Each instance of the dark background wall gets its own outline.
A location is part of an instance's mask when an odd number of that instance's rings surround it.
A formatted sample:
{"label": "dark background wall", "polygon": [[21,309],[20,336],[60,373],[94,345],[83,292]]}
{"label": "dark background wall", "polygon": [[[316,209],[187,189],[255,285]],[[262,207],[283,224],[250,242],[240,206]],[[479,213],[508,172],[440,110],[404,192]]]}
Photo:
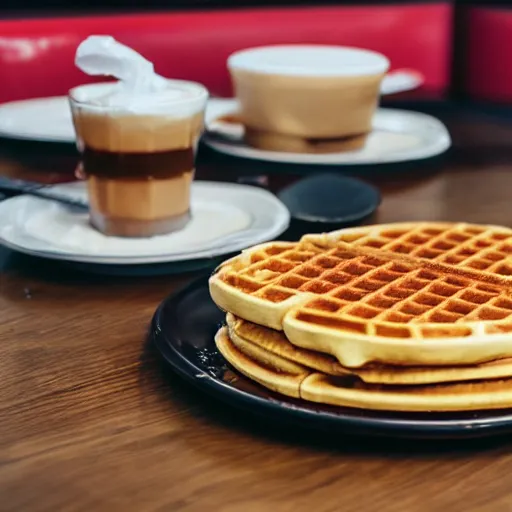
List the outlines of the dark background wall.
{"label": "dark background wall", "polygon": [[86,12],[97,11],[101,12],[108,11],[126,11],[156,9],[201,9],[238,8],[260,6],[271,6],[324,5],[350,5],[373,4],[397,4],[426,3],[439,0],[343,0],[323,0],[319,2],[312,0],[145,0],[141,3],[141,0],[0,0],[0,14],[32,15],[36,13],[73,12],[82,11]]}
{"label": "dark background wall", "polygon": [[[41,14],[118,11],[130,11],[154,9],[167,9],[171,10],[188,9],[201,9],[238,8],[260,6],[288,6],[315,4],[334,5],[389,4],[403,4],[437,2],[441,0],[323,0],[319,2],[312,0],[145,0],[141,3],[141,0],[0,0],[0,16],[32,16]],[[473,5],[492,6],[512,6],[512,0],[446,0],[460,7]]]}

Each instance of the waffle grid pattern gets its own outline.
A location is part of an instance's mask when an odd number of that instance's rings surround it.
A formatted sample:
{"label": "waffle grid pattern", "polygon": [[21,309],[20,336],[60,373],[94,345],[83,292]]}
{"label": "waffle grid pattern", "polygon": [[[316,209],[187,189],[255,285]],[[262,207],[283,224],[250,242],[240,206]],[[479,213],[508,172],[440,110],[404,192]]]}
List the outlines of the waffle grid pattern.
{"label": "waffle grid pattern", "polygon": [[351,241],[357,246],[375,248],[385,251],[404,254],[437,262],[471,268],[505,276],[512,276],[512,264],[507,260],[512,254],[512,231],[505,229],[501,232],[481,226],[462,226],[456,225],[451,228],[420,226],[413,230],[394,228],[384,229],[378,236],[362,234],[360,238]]}
{"label": "waffle grid pattern", "polygon": [[[485,271],[508,277],[507,255],[512,251],[512,232],[497,233],[478,226],[469,226],[463,229],[422,227],[414,230],[386,229],[377,236],[355,236],[350,241],[354,247],[342,242],[331,242],[331,248],[311,243],[311,239],[294,245],[272,245],[251,254],[251,264],[238,271],[228,272],[222,277],[224,281],[249,294],[273,303],[279,303],[297,294],[317,295],[293,312],[299,321],[375,336],[409,338],[456,337],[507,332],[512,331],[512,302],[511,289],[506,277],[495,279],[493,283],[477,274],[469,276],[456,271],[455,266],[481,270],[482,265],[489,263]],[[375,249],[409,255],[403,261],[378,254]],[[450,264],[450,258],[465,256],[462,260]],[[379,248],[372,244],[374,240],[383,243]],[[435,264],[441,262],[445,264],[441,269]],[[452,247],[448,245],[448,240],[456,244]]]}

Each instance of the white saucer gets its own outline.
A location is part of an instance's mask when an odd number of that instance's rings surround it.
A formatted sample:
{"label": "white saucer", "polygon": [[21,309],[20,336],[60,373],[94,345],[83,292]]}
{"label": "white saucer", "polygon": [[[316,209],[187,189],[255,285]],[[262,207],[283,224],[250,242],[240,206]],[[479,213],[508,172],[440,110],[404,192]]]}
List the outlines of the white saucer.
{"label": "white saucer", "polygon": [[[57,96],[59,97],[41,98],[4,103],[0,105],[0,136],[12,139],[42,142],[75,143],[75,135],[67,96]],[[205,115],[206,124],[217,117],[218,101],[222,107],[225,100],[209,99]],[[44,123],[40,122],[44,118]]]}
{"label": "white saucer", "polygon": [[[130,239],[104,236],[90,226],[87,213],[73,211],[61,204],[30,196],[19,196],[0,202],[0,243],[12,249],[35,256],[61,260],[94,264],[128,265],[181,262],[205,258],[213,258],[241,250],[247,247],[276,238],[289,226],[290,216],[287,208],[270,192],[251,186],[198,181],[192,186],[192,220],[183,230],[167,235],[144,239]],[[83,182],[54,186],[58,192],[85,199],[86,193]]]}
{"label": "white saucer", "polygon": [[240,124],[219,122],[214,120],[222,116],[237,113],[238,105],[236,100],[223,100],[217,99],[209,105],[209,118],[207,124],[207,132],[203,139],[206,144],[220,153],[243,158],[273,162],[298,164],[349,165],[395,163],[430,158],[446,151],[451,146],[451,139],[447,129],[439,120],[426,114],[402,110],[382,108],[378,109],[373,120],[373,131],[369,136],[364,148],[356,151],[322,154],[306,154],[266,151],[253,148],[243,143],[243,128]]}

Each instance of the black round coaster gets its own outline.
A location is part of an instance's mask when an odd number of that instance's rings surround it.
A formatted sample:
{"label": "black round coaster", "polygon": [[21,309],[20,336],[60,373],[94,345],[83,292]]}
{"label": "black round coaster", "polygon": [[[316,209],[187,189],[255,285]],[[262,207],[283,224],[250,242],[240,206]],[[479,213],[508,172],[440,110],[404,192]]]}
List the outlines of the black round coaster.
{"label": "black round coaster", "polygon": [[376,188],[359,180],[335,174],[320,174],[303,179],[283,189],[278,195],[279,199],[286,205],[290,212],[295,226],[303,231],[330,231],[359,223],[374,213],[381,201],[380,193]]}

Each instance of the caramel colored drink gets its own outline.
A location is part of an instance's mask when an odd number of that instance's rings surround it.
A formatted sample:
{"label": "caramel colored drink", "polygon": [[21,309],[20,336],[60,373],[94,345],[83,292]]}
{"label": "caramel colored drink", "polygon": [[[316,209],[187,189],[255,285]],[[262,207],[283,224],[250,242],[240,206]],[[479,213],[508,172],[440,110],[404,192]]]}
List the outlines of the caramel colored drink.
{"label": "caramel colored drink", "polygon": [[243,50],[230,56],[228,64],[236,95],[240,103],[240,118],[245,127],[245,137],[248,144],[262,149],[297,152],[332,152],[356,149],[364,145],[366,137],[372,128],[372,119],[379,102],[381,83],[389,66],[388,60],[378,53],[352,48],[317,45],[280,45]]}
{"label": "caramel colored drink", "polygon": [[138,98],[135,103],[132,98],[111,94],[110,89],[115,90],[116,84],[97,84],[78,87],[69,92],[76,134],[88,187],[91,224],[106,235],[126,237],[147,237],[164,234],[183,228],[191,218],[190,205],[191,184],[194,177],[196,147],[203,128],[203,119],[207,96],[206,90],[198,84],[169,80],[169,90],[156,91],[151,98]]}

